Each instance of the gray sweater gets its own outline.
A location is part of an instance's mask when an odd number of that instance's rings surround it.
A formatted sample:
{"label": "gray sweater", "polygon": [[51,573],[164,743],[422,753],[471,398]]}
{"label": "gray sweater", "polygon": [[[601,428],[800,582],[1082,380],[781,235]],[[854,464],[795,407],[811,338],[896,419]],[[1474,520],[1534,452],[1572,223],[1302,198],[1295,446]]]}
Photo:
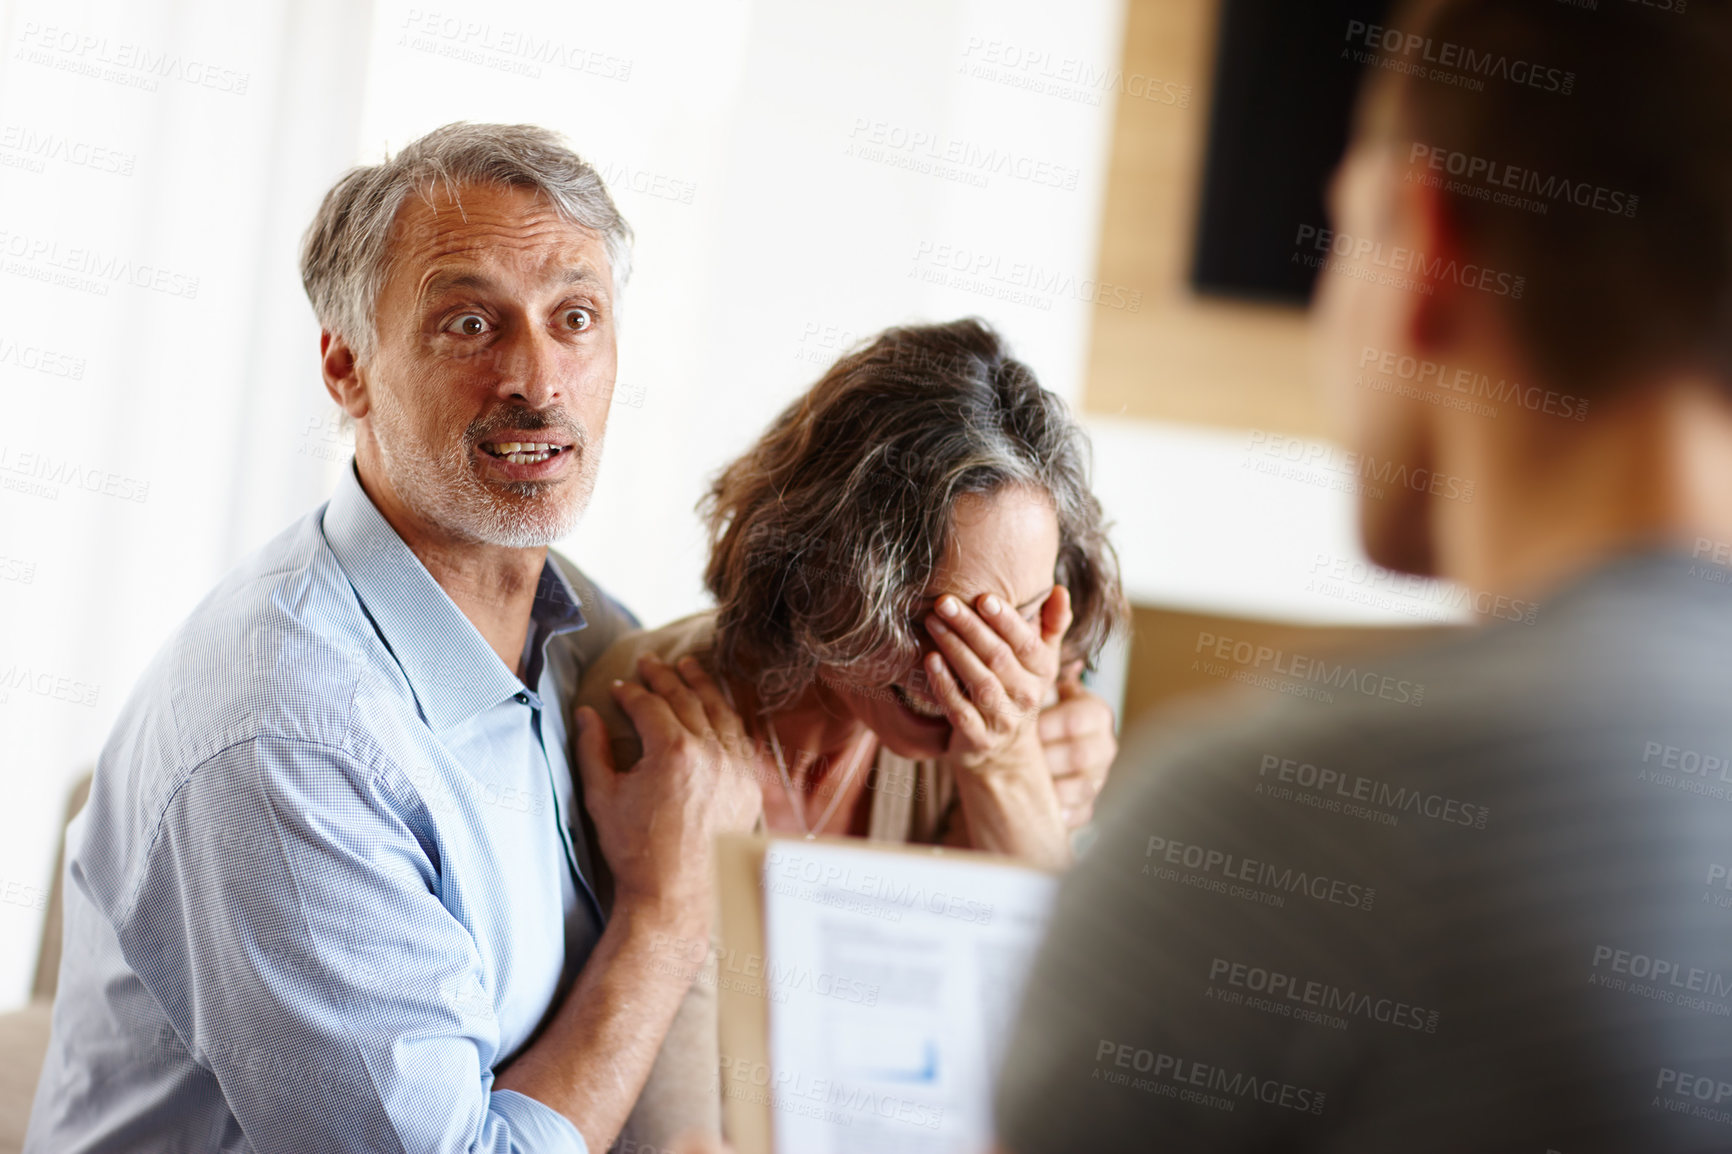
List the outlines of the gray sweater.
{"label": "gray sweater", "polygon": [[1099,842],[1066,882],[1007,1054],[997,1105],[999,1134],[1015,1154],[1087,1150],[1528,1151],[1732,1151],[1732,571],[1664,553],[1626,556],[1578,580],[1544,604],[1533,624],[1500,623],[1381,667],[1375,685],[1289,661],[1295,677],[1337,680],[1332,700],[1290,698],[1225,730],[1135,742],[1116,770]]}

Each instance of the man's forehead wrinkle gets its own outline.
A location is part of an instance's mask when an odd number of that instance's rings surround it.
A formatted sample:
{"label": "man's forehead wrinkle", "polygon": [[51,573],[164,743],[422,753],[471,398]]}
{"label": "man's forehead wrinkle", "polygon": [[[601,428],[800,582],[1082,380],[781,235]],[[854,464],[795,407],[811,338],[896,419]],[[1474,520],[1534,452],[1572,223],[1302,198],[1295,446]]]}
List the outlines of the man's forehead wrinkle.
{"label": "man's forehead wrinkle", "polygon": [[584,247],[553,229],[509,231],[477,230],[469,229],[460,234],[446,232],[437,236],[424,238],[421,248],[426,260],[432,262],[447,261],[455,258],[480,264],[519,263],[530,262],[541,266],[553,261],[573,262],[583,259],[571,250]]}
{"label": "man's forehead wrinkle", "polygon": [[[511,273],[503,274],[485,264],[473,264],[466,260],[452,261],[435,257],[424,270],[416,287],[417,298],[426,298],[453,288],[469,288],[481,290],[501,287],[515,278]],[[572,266],[555,254],[548,259],[528,263],[527,268],[517,271],[530,273],[528,279],[536,283],[557,285],[563,288],[576,285],[603,288],[606,283],[599,273],[584,261]]]}
{"label": "man's forehead wrinkle", "polygon": [[425,245],[415,255],[423,265],[416,294],[424,297],[435,282],[498,281],[515,274],[527,273],[541,280],[557,280],[561,285],[605,283],[583,243],[545,231],[528,233],[526,245],[501,244],[504,237],[481,232],[425,238]]}
{"label": "man's forehead wrinkle", "polygon": [[538,219],[502,214],[489,220],[490,214],[477,214],[457,225],[443,224],[435,219],[413,222],[410,232],[411,247],[430,247],[441,250],[436,255],[466,249],[489,250],[503,242],[529,246],[566,243],[579,246],[593,235],[554,216]]}

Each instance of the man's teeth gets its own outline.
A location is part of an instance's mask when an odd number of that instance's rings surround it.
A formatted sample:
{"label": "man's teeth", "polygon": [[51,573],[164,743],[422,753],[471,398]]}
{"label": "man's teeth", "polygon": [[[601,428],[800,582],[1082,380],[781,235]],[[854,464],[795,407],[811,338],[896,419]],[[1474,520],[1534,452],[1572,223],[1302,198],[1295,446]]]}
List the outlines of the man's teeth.
{"label": "man's teeth", "polygon": [[486,446],[488,452],[501,459],[518,464],[528,464],[539,463],[548,459],[559,451],[561,447],[553,444],[535,443],[505,442]]}

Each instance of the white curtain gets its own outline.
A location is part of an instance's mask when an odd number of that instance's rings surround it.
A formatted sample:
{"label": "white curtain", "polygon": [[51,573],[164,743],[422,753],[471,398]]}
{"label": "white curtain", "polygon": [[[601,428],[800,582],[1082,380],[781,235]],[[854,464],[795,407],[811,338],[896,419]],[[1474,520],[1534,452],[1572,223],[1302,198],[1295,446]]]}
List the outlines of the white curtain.
{"label": "white curtain", "polygon": [[327,409],[315,371],[316,330],[296,275],[296,239],[331,180],[355,160],[372,23],[370,6],[350,0],[113,0],[104,3],[25,0],[0,6],[0,617],[0,1005],[22,1000],[33,971],[60,817],[71,782],[91,765],[124,699],[165,636],[228,567],[327,492],[330,468],[319,431]]}

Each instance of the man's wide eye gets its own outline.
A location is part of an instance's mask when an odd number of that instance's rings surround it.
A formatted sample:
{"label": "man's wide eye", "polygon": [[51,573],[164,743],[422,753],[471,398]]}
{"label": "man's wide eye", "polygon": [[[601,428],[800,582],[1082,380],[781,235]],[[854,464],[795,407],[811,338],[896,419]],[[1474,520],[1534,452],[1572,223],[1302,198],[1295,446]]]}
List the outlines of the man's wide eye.
{"label": "man's wide eye", "polygon": [[447,328],[464,336],[477,336],[483,334],[487,328],[487,323],[485,319],[477,314],[465,314],[457,317]]}
{"label": "man's wide eye", "polygon": [[586,308],[574,308],[567,311],[564,315],[564,322],[570,330],[579,332],[587,330],[594,324],[593,314]]}

